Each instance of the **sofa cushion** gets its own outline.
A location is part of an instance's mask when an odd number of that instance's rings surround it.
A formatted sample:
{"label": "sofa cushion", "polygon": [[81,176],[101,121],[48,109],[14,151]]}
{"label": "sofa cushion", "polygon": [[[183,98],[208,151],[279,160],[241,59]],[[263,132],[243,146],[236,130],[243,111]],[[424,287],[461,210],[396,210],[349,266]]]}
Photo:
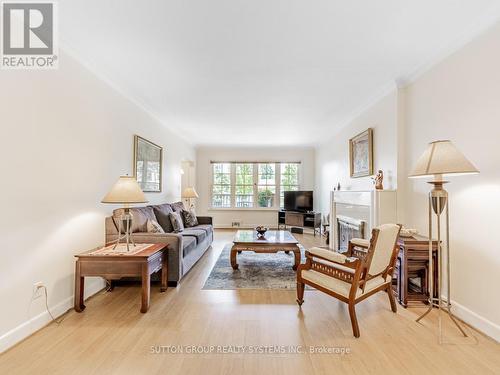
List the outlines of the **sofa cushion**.
{"label": "sofa cushion", "polygon": [[183,250],[183,255],[181,256],[185,257],[196,248],[197,244],[196,239],[195,237],[187,236],[183,236],[183,242],[182,240],[183,247],[182,252]]}
{"label": "sofa cushion", "polygon": [[182,232],[183,238],[188,236],[196,238],[197,244],[201,243],[207,236],[207,232],[201,229],[187,228]]}
{"label": "sofa cushion", "polygon": [[166,233],[170,233],[174,231],[169,215],[169,214],[173,212],[173,210],[170,205],[171,204],[163,204],[159,205],[151,206],[153,208],[154,214],[156,217],[157,222],[158,222]]}
{"label": "sofa cushion", "polygon": [[209,236],[213,231],[213,226],[208,224],[198,224],[198,225],[191,228],[189,229],[193,229],[204,230]]}
{"label": "sofa cushion", "polygon": [[183,202],[175,202],[170,204],[171,207],[174,212],[178,212],[184,210],[185,210],[185,208]]}
{"label": "sofa cushion", "polygon": [[[130,212],[132,216],[132,220],[131,233],[142,232],[147,232],[147,223],[148,219],[156,220],[152,207],[136,207],[130,208]],[[113,211],[113,219],[117,229],[119,226],[120,216],[124,213],[124,209],[120,208]],[[126,231],[122,228],[122,234]]]}
{"label": "sofa cushion", "polygon": [[179,212],[173,212],[169,214],[169,217],[174,230],[174,232],[178,233],[183,231],[184,229],[184,225],[182,219],[182,218]]}

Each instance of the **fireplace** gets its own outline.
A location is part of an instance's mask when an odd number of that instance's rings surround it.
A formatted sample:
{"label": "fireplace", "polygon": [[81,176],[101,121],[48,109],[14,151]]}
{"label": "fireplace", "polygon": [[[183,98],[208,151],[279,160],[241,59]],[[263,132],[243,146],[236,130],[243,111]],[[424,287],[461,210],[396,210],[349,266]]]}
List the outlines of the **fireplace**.
{"label": "fireplace", "polygon": [[365,221],[349,217],[348,216],[338,215],[337,218],[337,231],[338,237],[337,239],[338,247],[337,251],[344,252],[348,250],[349,241],[353,238],[365,238]]}
{"label": "fireplace", "polygon": [[343,251],[347,250],[349,240],[353,238],[358,238],[369,239],[373,228],[382,224],[397,222],[396,207],[396,191],[392,190],[350,191],[337,191],[331,191],[330,212],[331,223],[330,230],[330,247],[334,250],[339,251]]}

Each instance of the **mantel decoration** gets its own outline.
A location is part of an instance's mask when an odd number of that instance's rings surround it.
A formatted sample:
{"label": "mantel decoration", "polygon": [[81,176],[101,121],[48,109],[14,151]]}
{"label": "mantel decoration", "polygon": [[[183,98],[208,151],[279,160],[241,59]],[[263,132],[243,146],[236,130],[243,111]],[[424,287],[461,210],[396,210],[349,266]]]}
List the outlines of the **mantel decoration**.
{"label": "mantel decoration", "polygon": [[[453,175],[474,174],[479,172],[449,140],[431,142],[417,162],[410,178],[428,178],[433,177],[433,181],[428,181],[433,187],[429,194],[428,200],[429,250],[429,274],[433,275],[433,253],[432,238],[434,216],[437,226],[437,244],[438,294],[438,298],[433,297],[433,278],[429,277],[429,306],[425,313],[418,318],[417,322],[424,318],[435,306],[440,311],[445,312],[464,336],[468,336],[452,314],[450,291],[451,287],[450,266],[449,213],[449,207],[448,192],[444,189],[443,185],[448,182],[443,179],[444,176]],[[443,247],[445,251],[446,271],[446,301],[442,299],[443,281]],[[446,225],[445,242],[442,242],[441,231],[441,215],[444,211]],[[442,332],[441,314],[438,314],[439,343],[443,343]]]}
{"label": "mantel decoration", "polygon": [[378,173],[372,178],[375,185],[375,189],[378,190],[383,190],[383,181],[384,177],[383,172],[382,170],[378,170]]}
{"label": "mantel decoration", "polygon": [[352,178],[363,177],[373,175],[373,131],[371,127],[363,132],[357,135],[349,140],[350,175]]}
{"label": "mantel decoration", "polygon": [[135,134],[134,139],[134,175],[139,185],[144,192],[162,192],[162,175],[163,151],[161,147]]}

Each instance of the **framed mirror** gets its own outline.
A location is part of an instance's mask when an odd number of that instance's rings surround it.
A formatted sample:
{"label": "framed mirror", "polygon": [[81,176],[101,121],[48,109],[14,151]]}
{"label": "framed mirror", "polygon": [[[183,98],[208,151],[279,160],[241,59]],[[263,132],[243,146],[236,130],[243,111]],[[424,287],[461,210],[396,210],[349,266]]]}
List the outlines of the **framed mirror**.
{"label": "framed mirror", "polygon": [[163,151],[161,147],[135,134],[134,139],[134,175],[141,188],[145,192],[162,192],[162,163]]}

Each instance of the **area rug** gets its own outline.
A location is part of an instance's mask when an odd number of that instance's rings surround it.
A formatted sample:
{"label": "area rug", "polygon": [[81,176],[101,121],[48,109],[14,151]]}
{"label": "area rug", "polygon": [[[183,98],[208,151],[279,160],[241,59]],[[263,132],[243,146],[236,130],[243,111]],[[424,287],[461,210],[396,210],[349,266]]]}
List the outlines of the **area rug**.
{"label": "area rug", "polygon": [[[292,252],[285,254],[284,252],[272,253],[263,253],[259,254],[251,252],[245,251],[237,255],[239,267],[237,270],[233,270],[230,264],[230,251],[232,244],[225,245],[225,247],[207,279],[203,288],[205,290],[223,290],[246,289],[296,289],[296,274],[292,267],[294,260],[294,256]],[[302,259],[304,262],[304,249],[300,244]]]}

